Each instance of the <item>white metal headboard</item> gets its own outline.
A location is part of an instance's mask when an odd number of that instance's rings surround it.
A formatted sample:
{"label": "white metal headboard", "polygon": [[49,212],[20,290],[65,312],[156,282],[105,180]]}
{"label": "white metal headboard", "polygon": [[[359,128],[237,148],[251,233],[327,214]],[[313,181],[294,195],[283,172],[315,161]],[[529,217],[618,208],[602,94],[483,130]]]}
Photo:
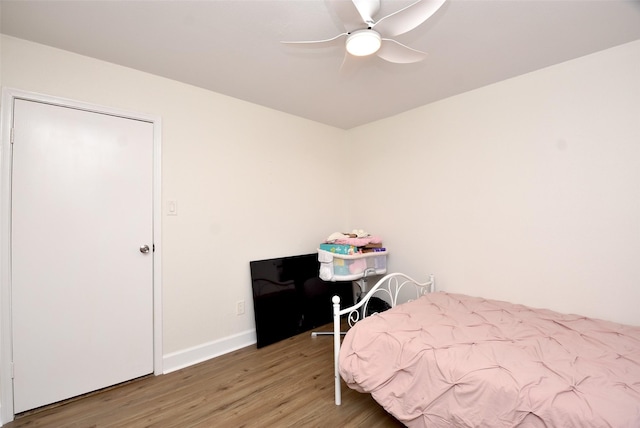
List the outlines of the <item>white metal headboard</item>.
{"label": "white metal headboard", "polygon": [[[406,275],[401,273],[392,273],[381,278],[366,294],[361,300],[351,307],[340,309],[340,296],[334,296],[332,299],[333,305],[334,335],[334,367],[335,389],[335,401],[336,405],[341,405],[341,390],[340,377],[338,367],[340,347],[341,329],[341,324],[340,320],[343,315],[348,314],[348,322],[351,327],[366,316],[370,299],[376,295],[386,297],[385,301],[392,307],[404,302],[398,302],[400,291],[406,287],[413,286],[415,291],[415,299],[427,294],[435,291],[435,279],[433,274],[429,275],[429,281],[421,283]],[[410,298],[404,301],[414,300],[414,298]]]}

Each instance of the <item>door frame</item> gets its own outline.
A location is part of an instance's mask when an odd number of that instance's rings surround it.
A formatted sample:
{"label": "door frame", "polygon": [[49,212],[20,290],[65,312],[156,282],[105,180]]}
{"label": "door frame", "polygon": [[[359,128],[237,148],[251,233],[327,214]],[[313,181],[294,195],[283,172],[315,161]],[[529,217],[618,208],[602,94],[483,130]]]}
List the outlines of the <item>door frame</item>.
{"label": "door frame", "polygon": [[0,425],[14,420],[13,382],[12,367],[12,347],[11,262],[11,199],[12,155],[11,132],[14,110],[14,100],[19,99],[44,103],[53,105],[148,122],[153,125],[153,248],[153,359],[154,375],[162,375],[162,271],[161,267],[162,257],[161,222],[161,117],[121,110],[63,98],[10,88],[3,88],[0,118],[0,330]]}

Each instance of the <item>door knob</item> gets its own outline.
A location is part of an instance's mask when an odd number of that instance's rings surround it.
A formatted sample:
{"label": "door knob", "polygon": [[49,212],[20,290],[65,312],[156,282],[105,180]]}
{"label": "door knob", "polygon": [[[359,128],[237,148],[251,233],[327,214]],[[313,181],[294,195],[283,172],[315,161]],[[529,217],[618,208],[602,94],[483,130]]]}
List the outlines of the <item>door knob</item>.
{"label": "door knob", "polygon": [[142,246],[141,246],[139,250],[140,250],[141,253],[149,253],[150,248],[149,247],[148,245],[144,245]]}

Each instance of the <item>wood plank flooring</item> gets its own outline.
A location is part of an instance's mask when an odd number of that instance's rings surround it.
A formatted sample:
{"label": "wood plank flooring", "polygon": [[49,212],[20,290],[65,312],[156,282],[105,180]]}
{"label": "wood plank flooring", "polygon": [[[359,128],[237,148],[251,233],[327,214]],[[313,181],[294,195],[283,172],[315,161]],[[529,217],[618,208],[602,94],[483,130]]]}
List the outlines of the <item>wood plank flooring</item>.
{"label": "wood plank flooring", "polygon": [[[80,398],[18,416],[13,422],[3,425],[7,428],[39,427],[74,428],[101,427],[160,427],[164,428],[179,427],[367,427],[399,427],[403,426],[374,401],[369,394],[360,394],[342,384],[343,404],[335,407],[333,396],[333,348],[331,336],[310,337],[310,333],[304,333],[260,349],[254,345],[166,375],[146,377]],[[328,325],[321,329],[329,332],[332,326]]]}

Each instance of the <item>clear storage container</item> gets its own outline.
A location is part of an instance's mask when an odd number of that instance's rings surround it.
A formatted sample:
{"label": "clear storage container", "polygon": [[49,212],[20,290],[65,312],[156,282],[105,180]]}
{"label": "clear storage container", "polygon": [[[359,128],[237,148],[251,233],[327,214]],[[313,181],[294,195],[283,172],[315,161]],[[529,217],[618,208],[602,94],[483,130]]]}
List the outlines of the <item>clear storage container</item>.
{"label": "clear storage container", "polygon": [[342,254],[338,254],[318,249],[318,259],[320,263],[320,278],[326,281],[343,281],[356,280],[362,278],[367,270],[373,269],[367,272],[370,275],[382,275],[386,274],[386,259],[388,251],[382,251],[350,255]]}

